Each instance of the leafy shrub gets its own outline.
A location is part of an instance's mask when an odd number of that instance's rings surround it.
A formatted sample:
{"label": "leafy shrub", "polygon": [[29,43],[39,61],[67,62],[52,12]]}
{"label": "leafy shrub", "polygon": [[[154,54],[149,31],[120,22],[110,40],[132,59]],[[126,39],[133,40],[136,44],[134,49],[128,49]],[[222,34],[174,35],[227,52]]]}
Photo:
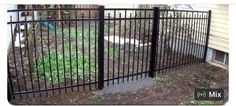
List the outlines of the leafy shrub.
{"label": "leafy shrub", "polygon": [[[69,42],[64,42],[64,55],[63,57],[63,52],[62,50],[58,50],[56,55],[56,51],[55,48],[50,48],[50,53],[48,52],[42,57],[43,56],[34,59],[36,59],[38,64],[37,63],[37,67],[35,63],[35,71],[32,73],[36,76],[38,72],[40,78],[44,78],[44,75],[47,81],[60,82],[64,82],[64,79],[70,79],[72,76],[72,79],[77,79],[77,73],[79,79],[83,79],[84,76],[87,80],[90,72],[91,76],[91,80],[95,79],[93,78],[95,71],[95,64],[94,60],[93,60],[95,56],[91,54],[94,54],[95,46],[95,31],[91,29],[90,32],[90,61],[89,58],[88,53],[84,51],[84,58],[83,57],[83,52],[81,51],[80,51],[82,47],[82,41],[81,43],[82,37],[82,28],[77,27],[77,34],[78,40],[77,45],[78,49],[77,53],[78,53],[76,58],[76,48],[75,41],[70,41],[71,45],[70,47]],[[85,28],[83,32],[84,36],[84,48],[88,50],[89,43],[88,38],[89,40],[89,30]],[[75,39],[76,35],[76,31],[73,27],[70,29],[70,33],[71,39]],[[69,36],[69,31],[68,27],[63,29],[64,36]],[[57,29],[57,33],[60,37],[62,35],[62,31],[60,27],[58,27]],[[51,30],[50,35],[50,36],[54,36],[52,31]],[[71,52],[68,51],[70,50]],[[58,58],[55,57],[57,56]],[[50,61],[49,59],[50,56]]]}

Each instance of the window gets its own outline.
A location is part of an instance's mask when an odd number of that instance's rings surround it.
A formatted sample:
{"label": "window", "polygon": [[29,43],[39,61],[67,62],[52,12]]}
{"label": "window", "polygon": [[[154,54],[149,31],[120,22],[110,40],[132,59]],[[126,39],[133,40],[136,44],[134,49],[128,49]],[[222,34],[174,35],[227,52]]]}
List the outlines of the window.
{"label": "window", "polygon": [[227,66],[228,64],[228,54],[226,54],[225,63]]}
{"label": "window", "polygon": [[217,50],[216,49],[215,60],[220,62],[223,63],[224,61],[225,53]]}
{"label": "window", "polygon": [[218,50],[214,50],[213,55],[213,61],[220,64],[227,65],[228,65],[228,53],[223,52]]}

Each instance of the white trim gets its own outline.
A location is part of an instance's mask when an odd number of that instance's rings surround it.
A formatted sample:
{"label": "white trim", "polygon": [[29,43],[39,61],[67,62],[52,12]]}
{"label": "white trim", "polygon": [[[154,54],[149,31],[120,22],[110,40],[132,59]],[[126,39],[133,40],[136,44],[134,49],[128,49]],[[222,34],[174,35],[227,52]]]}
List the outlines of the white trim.
{"label": "white trim", "polygon": [[209,62],[209,64],[222,68],[228,70],[229,66],[228,68],[228,65],[225,65],[217,63],[213,61],[214,62]]}
{"label": "white trim", "polygon": [[225,66],[226,64],[225,65],[226,59],[226,53],[224,53],[224,62],[223,60],[224,64]]}

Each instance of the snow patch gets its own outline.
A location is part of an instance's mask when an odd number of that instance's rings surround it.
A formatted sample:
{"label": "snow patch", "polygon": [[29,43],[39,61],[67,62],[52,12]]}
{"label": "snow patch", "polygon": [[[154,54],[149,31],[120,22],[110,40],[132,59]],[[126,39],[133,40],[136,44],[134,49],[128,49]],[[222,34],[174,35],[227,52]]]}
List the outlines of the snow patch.
{"label": "snow patch", "polygon": [[[15,47],[20,47],[20,43],[26,38],[23,37],[23,33],[18,34],[20,33],[16,33]],[[21,44],[21,48],[24,47],[26,46],[23,44]]]}
{"label": "snow patch", "polygon": [[132,45],[136,45],[134,46],[138,47],[140,43],[140,47],[144,46],[151,45],[151,43],[146,43],[144,44],[140,41],[136,39],[123,38],[118,36],[110,35],[112,36],[104,36],[104,38],[107,42],[108,41],[112,43],[119,44],[119,40],[120,42],[120,44],[123,45],[126,43],[130,43]]}

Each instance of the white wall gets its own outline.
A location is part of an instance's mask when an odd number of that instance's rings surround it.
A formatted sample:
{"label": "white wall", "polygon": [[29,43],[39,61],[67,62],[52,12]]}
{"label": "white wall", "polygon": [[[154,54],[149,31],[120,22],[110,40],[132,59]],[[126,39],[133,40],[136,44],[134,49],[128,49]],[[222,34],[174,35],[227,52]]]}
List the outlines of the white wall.
{"label": "white wall", "polygon": [[[12,37],[11,32],[11,26],[9,23],[7,26],[7,42],[8,48],[9,48],[11,41],[11,35]],[[17,19],[17,13],[13,12],[15,13],[8,13],[7,16],[7,20],[4,21],[9,22],[10,22],[10,16],[12,16],[12,21],[16,21]],[[7,10],[17,9],[17,5],[7,5]],[[12,28],[16,27],[14,26],[16,25],[12,25]]]}

